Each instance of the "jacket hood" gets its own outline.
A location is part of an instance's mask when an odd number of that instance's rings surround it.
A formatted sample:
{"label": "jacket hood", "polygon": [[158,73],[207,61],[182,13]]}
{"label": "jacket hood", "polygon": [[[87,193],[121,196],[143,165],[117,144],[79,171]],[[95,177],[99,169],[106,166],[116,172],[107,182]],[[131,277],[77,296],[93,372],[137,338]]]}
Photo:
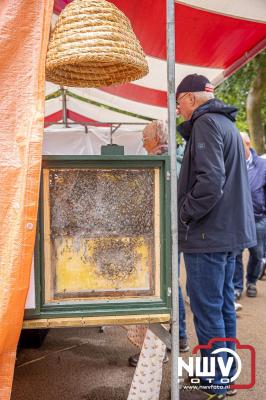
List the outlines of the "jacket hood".
{"label": "jacket hood", "polygon": [[222,114],[233,122],[235,122],[238,109],[234,106],[227,106],[221,101],[217,99],[210,99],[210,100],[198,107],[193,113],[191,119],[180,124],[177,129],[181,135],[186,141],[188,140],[194,123],[196,119],[203,115],[207,113],[215,113]]}

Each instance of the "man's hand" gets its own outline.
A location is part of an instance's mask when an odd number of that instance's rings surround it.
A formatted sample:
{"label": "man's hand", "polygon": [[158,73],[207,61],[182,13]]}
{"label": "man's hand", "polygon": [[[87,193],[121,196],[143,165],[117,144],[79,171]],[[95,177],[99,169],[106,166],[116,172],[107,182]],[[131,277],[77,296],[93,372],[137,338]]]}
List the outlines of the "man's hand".
{"label": "man's hand", "polygon": [[155,147],[151,150],[149,151],[149,155],[160,155],[166,153],[167,153],[168,149],[168,145],[166,144],[161,144]]}

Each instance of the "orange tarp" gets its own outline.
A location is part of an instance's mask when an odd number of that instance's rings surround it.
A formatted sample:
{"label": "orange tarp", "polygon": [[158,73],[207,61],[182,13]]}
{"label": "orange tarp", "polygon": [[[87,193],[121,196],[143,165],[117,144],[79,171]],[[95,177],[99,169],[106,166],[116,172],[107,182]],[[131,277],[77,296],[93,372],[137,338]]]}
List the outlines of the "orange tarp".
{"label": "orange tarp", "polygon": [[17,343],[22,325],[25,302],[28,289],[36,226],[43,129],[44,106],[45,61],[53,4],[53,0],[2,0],[0,8],[0,86],[1,90],[0,111],[0,219],[1,223],[0,234],[0,400],[10,399]]}

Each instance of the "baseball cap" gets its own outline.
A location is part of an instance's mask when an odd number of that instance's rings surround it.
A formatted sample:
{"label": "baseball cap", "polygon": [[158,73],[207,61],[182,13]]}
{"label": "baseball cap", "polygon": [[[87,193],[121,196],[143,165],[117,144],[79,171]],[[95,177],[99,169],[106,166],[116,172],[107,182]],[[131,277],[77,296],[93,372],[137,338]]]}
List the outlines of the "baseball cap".
{"label": "baseball cap", "polygon": [[201,91],[212,92],[214,91],[214,87],[211,83],[205,76],[201,75],[199,75],[195,73],[196,74],[191,74],[187,76],[181,81],[177,87],[176,92],[176,96],[177,98],[180,93],[189,92],[199,92]]}

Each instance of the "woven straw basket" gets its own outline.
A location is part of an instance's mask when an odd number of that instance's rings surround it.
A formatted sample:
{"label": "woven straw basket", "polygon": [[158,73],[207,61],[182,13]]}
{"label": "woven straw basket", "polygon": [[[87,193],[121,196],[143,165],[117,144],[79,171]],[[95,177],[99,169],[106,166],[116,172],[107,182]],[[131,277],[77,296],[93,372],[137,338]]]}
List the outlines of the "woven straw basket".
{"label": "woven straw basket", "polygon": [[82,87],[98,87],[124,83],[139,79],[148,73],[148,65],[143,51],[139,42],[134,33],[129,20],[116,6],[104,0],[75,0],[62,10],[50,40],[46,62],[46,79],[59,85]]}

